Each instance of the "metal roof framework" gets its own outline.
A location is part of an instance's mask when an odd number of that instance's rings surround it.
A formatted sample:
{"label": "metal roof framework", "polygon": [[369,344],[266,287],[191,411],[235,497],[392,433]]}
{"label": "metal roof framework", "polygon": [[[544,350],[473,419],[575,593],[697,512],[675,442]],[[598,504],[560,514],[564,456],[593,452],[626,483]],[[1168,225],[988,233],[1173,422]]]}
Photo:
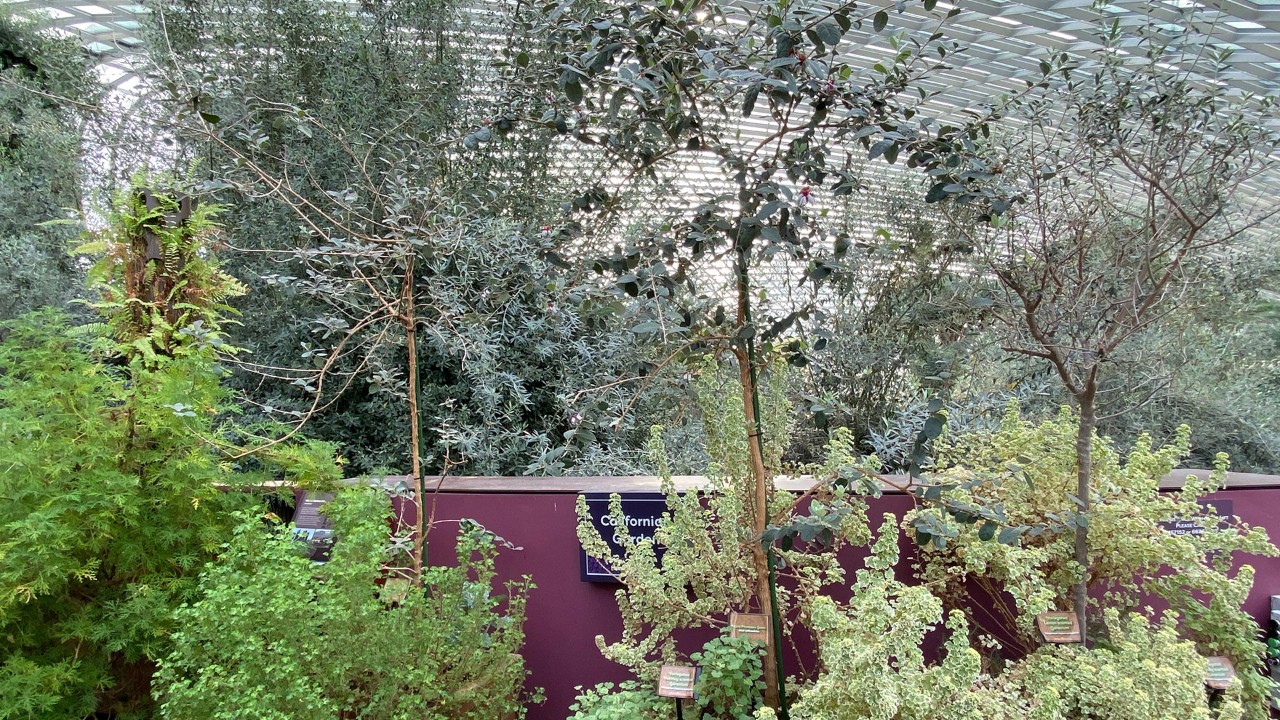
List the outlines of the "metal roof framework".
{"label": "metal roof framework", "polygon": [[[1087,54],[1097,49],[1090,35],[1099,17],[1093,0],[957,0],[962,10],[946,24],[946,34],[968,47],[966,54],[952,58],[955,68],[947,78],[947,100],[961,107],[980,102],[1034,72],[1040,59],[1049,51]],[[1164,17],[1173,29],[1188,10],[1196,10],[1195,26],[1215,47],[1232,50],[1231,71],[1222,79],[1238,92],[1264,96],[1280,96],[1280,0],[1223,0],[1202,3],[1195,0],[1116,0],[1100,6],[1104,16],[1114,18],[1125,27],[1145,23],[1148,16]],[[142,0],[99,0],[95,2],[44,0],[0,0],[7,12],[32,16],[40,26],[65,35],[77,37],[97,60],[103,81],[127,93],[140,83],[143,15],[148,11]],[[924,12],[918,3],[911,3],[891,21],[892,27],[910,32],[933,31],[937,16]],[[868,60],[878,59],[877,47],[884,39],[866,28],[847,34],[844,48],[866,47]],[[940,0],[936,10],[949,11],[954,5]]]}
{"label": "metal roof framework", "polygon": [[[922,2],[889,2],[890,29],[924,40],[937,29],[940,15],[959,7],[960,11],[941,27],[947,38],[958,42],[965,50],[946,59],[950,68],[926,80],[927,89],[939,91],[930,101],[940,116],[981,105],[1005,92],[1025,89],[1024,80],[1040,77],[1040,61],[1062,51],[1083,58],[1102,49],[1097,40],[1099,16],[1119,23],[1122,29],[1134,29],[1152,22],[1173,33],[1192,31],[1202,38],[1206,49],[1231,51],[1227,72],[1201,80],[1225,85],[1230,94],[1280,99],[1280,0],[1001,0],[938,0],[931,13],[924,10]],[[0,0],[0,8],[33,18],[38,26],[66,36],[77,37],[97,61],[100,77],[126,107],[147,94],[147,60],[144,45],[145,0]],[[840,44],[841,55],[870,67],[894,54],[886,37],[867,24],[846,33]],[[485,34],[485,29],[505,22],[508,0],[478,0],[466,9],[482,42],[500,39],[501,33]],[[710,191],[723,181],[716,169],[696,159],[678,171],[673,181]],[[1280,195],[1280,177],[1272,175],[1245,189],[1255,200]],[[867,234],[890,219],[881,201],[859,229]],[[725,14],[750,11],[758,0],[720,0]],[[743,139],[769,131],[755,118],[742,121]],[[356,10],[353,0],[315,0],[349,5]],[[889,172],[890,176],[906,173],[896,165]],[[822,6],[833,0],[810,0]]]}

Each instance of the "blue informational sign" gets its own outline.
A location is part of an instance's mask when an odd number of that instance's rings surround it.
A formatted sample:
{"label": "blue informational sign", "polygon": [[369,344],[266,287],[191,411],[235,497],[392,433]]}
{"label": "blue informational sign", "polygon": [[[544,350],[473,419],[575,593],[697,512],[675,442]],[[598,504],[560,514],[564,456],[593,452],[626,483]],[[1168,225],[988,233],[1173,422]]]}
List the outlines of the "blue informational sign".
{"label": "blue informational sign", "polygon": [[1206,527],[1217,526],[1221,527],[1226,520],[1234,515],[1233,508],[1233,501],[1229,499],[1202,499],[1198,501],[1204,510],[1204,514],[1198,518],[1177,519],[1159,523],[1171,535],[1180,536],[1189,535],[1195,537],[1203,536]]}
{"label": "blue informational sign", "polygon": [[[616,555],[622,556],[624,551],[623,544],[627,536],[633,540],[654,537],[657,530],[665,521],[664,514],[667,509],[665,496],[660,493],[620,493],[623,516],[622,521],[627,525],[625,534],[615,524],[615,519],[609,513],[610,493],[583,493],[589,511],[592,524]],[[580,547],[581,579],[585,582],[619,582],[612,568],[603,560],[589,556]],[[654,549],[661,562],[662,547]]]}

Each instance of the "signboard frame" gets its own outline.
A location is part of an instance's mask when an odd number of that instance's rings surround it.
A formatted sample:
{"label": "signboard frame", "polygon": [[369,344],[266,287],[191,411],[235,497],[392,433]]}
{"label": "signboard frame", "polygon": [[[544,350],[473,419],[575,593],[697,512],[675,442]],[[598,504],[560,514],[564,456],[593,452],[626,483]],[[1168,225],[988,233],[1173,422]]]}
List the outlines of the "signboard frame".
{"label": "signboard frame", "polygon": [[[642,493],[617,493],[621,498],[624,517],[628,520],[627,533],[631,539],[652,538],[665,519],[667,510],[666,497],[663,493],[646,492]],[[619,534],[612,527],[612,518],[609,512],[610,496],[616,493],[600,492],[587,492],[581,494],[590,512],[592,525],[616,556],[623,557],[624,549],[619,540]],[[620,582],[615,570],[604,560],[590,556],[579,546],[580,577],[583,582],[616,583]],[[660,564],[664,548],[655,547],[655,553]]]}
{"label": "signboard frame", "polygon": [[657,693],[658,697],[671,698],[679,700],[696,699],[696,694],[695,690],[701,671],[700,667],[685,665],[665,664],[661,666],[659,675]]}
{"label": "signboard frame", "polygon": [[[1204,683],[1206,687],[1215,690],[1225,690],[1229,688],[1231,683],[1236,678],[1236,672],[1233,664],[1230,659],[1224,656],[1212,656],[1205,659],[1208,664]],[[1215,673],[1215,666],[1220,671]]]}
{"label": "signboard frame", "polygon": [[293,521],[293,535],[308,546],[307,556],[315,563],[324,563],[330,559],[333,544],[335,540],[331,520],[322,512],[323,506],[334,499],[334,493],[314,493],[303,491],[296,500]]}
{"label": "signboard frame", "polygon": [[730,629],[730,638],[746,637],[769,647],[771,638],[769,616],[759,613],[740,613],[735,611],[730,613],[729,623]]}
{"label": "signboard frame", "polygon": [[[1037,615],[1037,627],[1046,642],[1058,644],[1081,643],[1081,635],[1078,616],[1073,612],[1061,611],[1051,611]],[[1062,622],[1067,621],[1067,629],[1063,629]]]}

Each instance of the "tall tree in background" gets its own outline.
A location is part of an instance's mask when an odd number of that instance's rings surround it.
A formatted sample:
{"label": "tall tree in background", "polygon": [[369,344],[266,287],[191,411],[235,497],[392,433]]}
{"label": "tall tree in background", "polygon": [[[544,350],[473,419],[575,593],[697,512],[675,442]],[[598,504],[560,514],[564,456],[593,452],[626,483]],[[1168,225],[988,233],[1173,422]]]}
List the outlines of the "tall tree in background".
{"label": "tall tree in background", "polygon": [[83,169],[80,125],[95,113],[103,90],[95,79],[87,52],[74,40],[58,39],[37,32],[17,17],[7,14],[0,15],[0,288],[0,319],[8,319],[45,305],[60,306],[81,292],[83,271],[70,255],[71,243],[77,236],[79,223],[42,225],[47,222],[67,219],[69,212],[81,206]]}
{"label": "tall tree in background", "polygon": [[[560,471],[612,430],[602,413],[571,414],[563,397],[608,377],[633,374],[638,360],[628,336],[610,332],[611,315],[595,288],[583,286],[562,254],[573,235],[541,229],[546,217],[559,213],[555,136],[506,135],[513,122],[494,83],[485,33],[502,32],[503,15],[470,20],[449,3],[385,0],[351,6],[300,1],[163,2],[152,16],[151,49],[190,148],[235,210],[227,219],[240,251],[234,271],[260,291],[243,308],[252,355],[237,380],[269,412],[308,418],[313,432],[347,442],[354,472],[406,467],[403,438],[422,431],[429,468],[440,470],[445,440],[437,428],[446,423],[458,433],[449,441],[466,456],[460,471],[487,474]],[[368,309],[395,307],[407,291],[432,319],[410,354],[405,331],[370,354],[345,343],[331,363],[322,361]],[[433,246],[421,232],[437,210],[465,225],[473,220],[504,230],[465,234],[478,245],[449,249]],[[401,413],[397,391],[407,378],[405,362],[420,382],[421,427]],[[350,245],[387,248],[403,240],[402,251],[419,256],[413,267],[370,267],[393,259],[377,251],[360,260]],[[318,369],[340,380],[323,388],[307,379]],[[417,323],[388,316],[416,336]],[[380,286],[397,278],[413,281],[398,289]]]}

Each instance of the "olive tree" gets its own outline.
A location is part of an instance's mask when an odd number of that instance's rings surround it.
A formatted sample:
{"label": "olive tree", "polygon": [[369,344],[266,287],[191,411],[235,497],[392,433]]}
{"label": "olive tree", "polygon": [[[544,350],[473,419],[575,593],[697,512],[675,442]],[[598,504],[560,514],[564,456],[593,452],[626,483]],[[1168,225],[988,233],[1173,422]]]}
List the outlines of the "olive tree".
{"label": "olive tree", "polygon": [[[1003,105],[1007,129],[975,154],[999,171],[992,183],[994,201],[978,205],[977,248],[996,283],[988,297],[1005,328],[1004,349],[1048,363],[1074,402],[1079,418],[1076,446],[1077,487],[1068,512],[1080,575],[1073,600],[1082,627],[1087,633],[1088,515],[1093,502],[1092,455],[1104,377],[1118,371],[1135,339],[1154,328],[1188,299],[1187,290],[1203,275],[1204,259],[1242,248],[1279,211],[1253,185],[1274,168],[1277,135],[1266,125],[1272,111],[1271,99],[1236,95],[1216,79],[1227,71],[1230,57],[1189,32],[1168,32],[1153,22],[1130,32],[1115,24],[1098,34],[1099,49],[1089,57],[1056,56],[1045,61],[1031,91]],[[1140,392],[1143,382],[1159,383],[1145,366],[1129,363],[1126,383]]]}

